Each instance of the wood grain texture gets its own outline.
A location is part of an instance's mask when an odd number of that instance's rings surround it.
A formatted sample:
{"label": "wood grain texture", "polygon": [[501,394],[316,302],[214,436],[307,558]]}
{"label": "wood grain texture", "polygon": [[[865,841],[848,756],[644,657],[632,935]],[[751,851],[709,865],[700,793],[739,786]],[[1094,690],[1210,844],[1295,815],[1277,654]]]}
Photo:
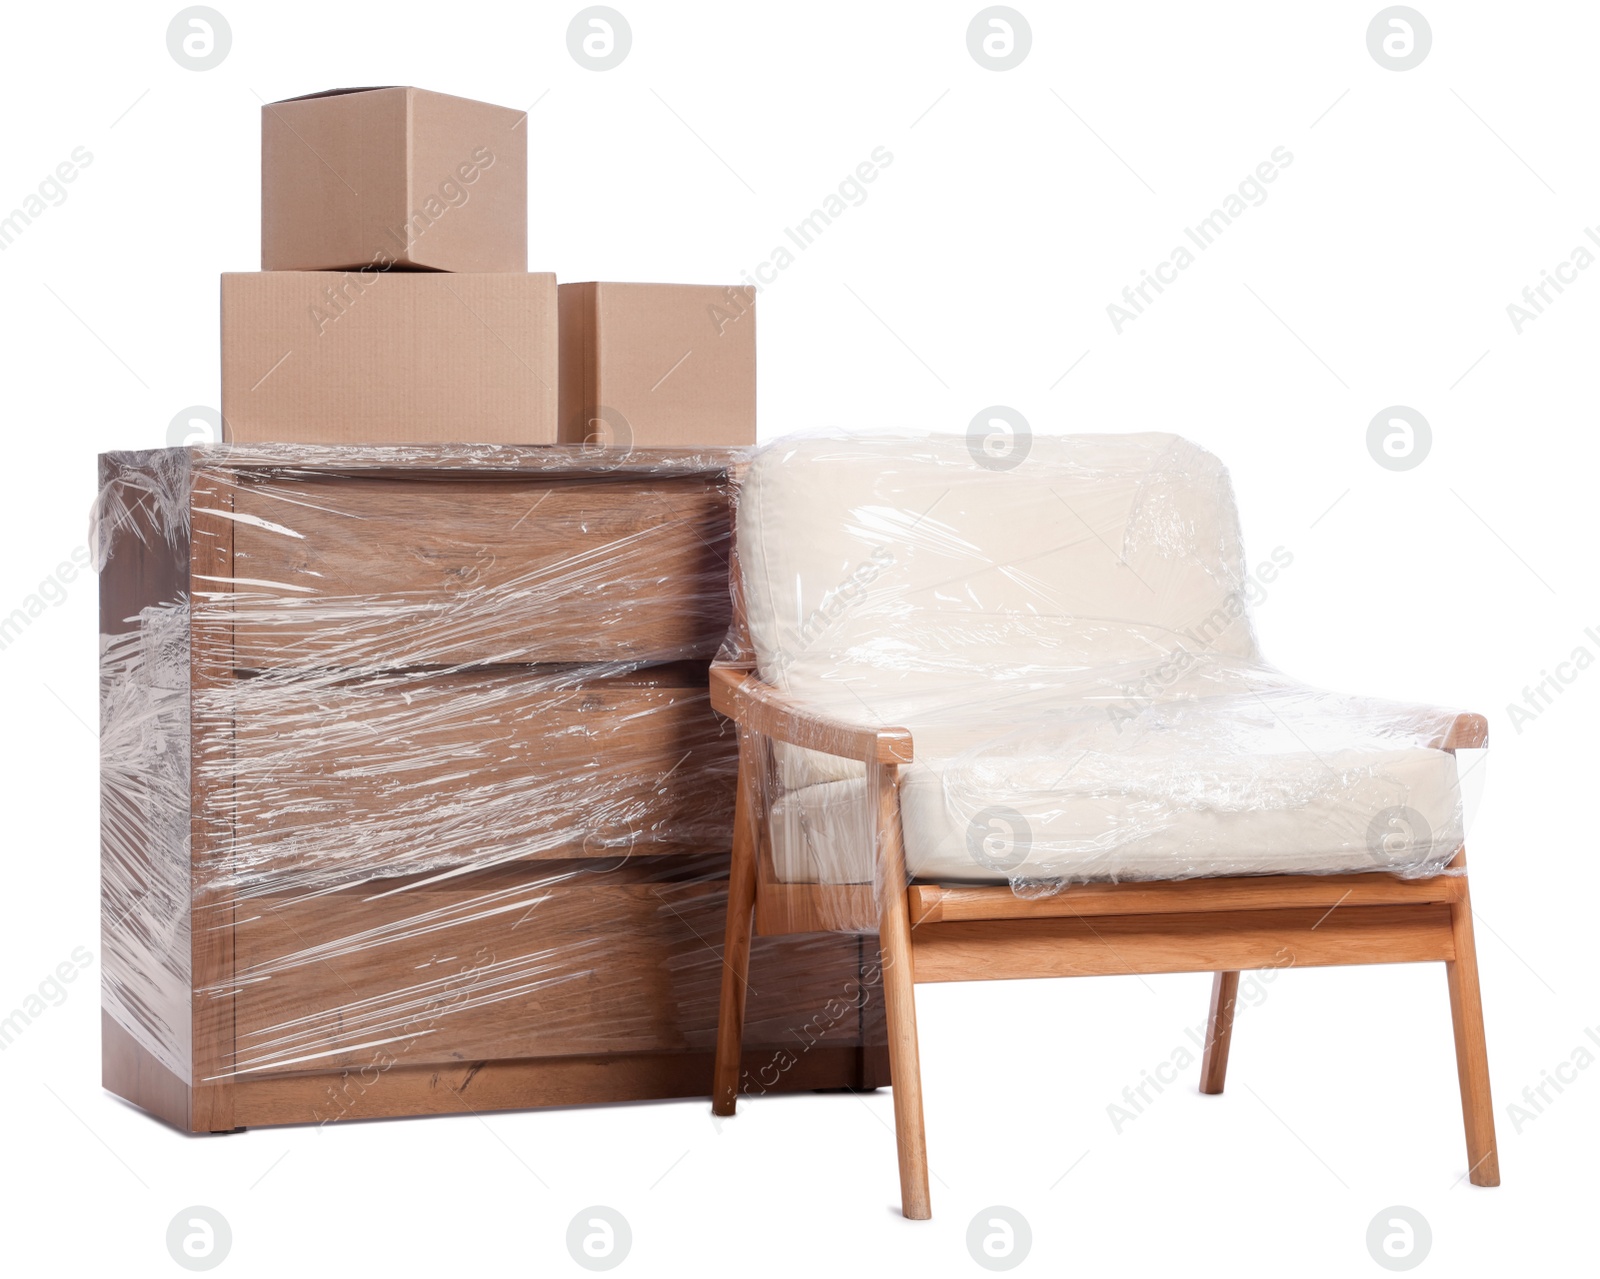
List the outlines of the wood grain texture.
{"label": "wood grain texture", "polygon": [[1208,1027],[1203,1053],[1199,1091],[1204,1094],[1220,1094],[1224,1088],[1237,1000],[1239,971],[1218,971],[1214,976],[1208,1016]]}
{"label": "wood grain texture", "polygon": [[[191,1123],[196,1131],[229,1131],[237,1125],[232,1110],[232,1077],[235,1067],[236,1005],[228,980],[234,968],[234,905],[231,885],[234,843],[234,717],[217,691],[234,680],[230,663],[213,661],[212,644],[226,646],[233,640],[229,629],[201,625],[192,614],[190,657],[191,896],[190,939],[192,988],[197,992],[192,1004],[192,1078]],[[196,468],[189,503],[191,541],[190,600],[205,592],[226,593],[228,570],[235,554],[232,485],[215,470]]]}
{"label": "wood grain texture", "polygon": [[733,1115],[737,1102],[755,901],[755,853],[757,812],[760,801],[749,756],[755,752],[748,741],[741,749],[729,882],[713,1090],[713,1113],[722,1116]]}
{"label": "wood grain texture", "polygon": [[883,966],[882,975],[893,1086],[896,1140],[904,1216],[915,1221],[931,1218],[931,1202],[923,1108],[914,987],[916,964],[905,885],[906,874],[899,805],[897,768],[892,764],[879,767],[870,781],[875,784],[877,807],[878,863],[881,920],[879,935]]}
{"label": "wood grain texture", "polygon": [[771,739],[841,757],[872,763],[912,763],[913,746],[910,732],[902,728],[871,728],[832,719],[807,709],[757,679],[751,671],[739,665],[716,663],[711,668],[712,705],[722,714]]}
{"label": "wood grain texture", "polygon": [[762,838],[756,859],[756,932],[762,936],[793,935],[835,931],[875,933],[879,929],[880,918],[877,892],[872,884],[827,885],[787,882],[778,879],[773,863],[770,841]]}
{"label": "wood grain texture", "polygon": [[1348,875],[1275,875],[1068,886],[1046,897],[1021,898],[1008,886],[948,886],[915,883],[910,890],[913,916],[920,924],[990,919],[1025,919],[1309,907],[1330,908],[1366,905],[1452,902],[1466,892],[1464,876],[1441,875],[1419,880],[1402,879],[1386,873]]}
{"label": "wood grain texture", "polygon": [[1417,905],[1235,911],[1074,919],[995,920],[920,925],[913,937],[917,981],[952,981],[1252,969],[1266,967],[1418,962],[1451,959],[1454,953],[1448,905]]}
{"label": "wood grain texture", "polygon": [[[329,444],[234,442],[223,448],[189,450],[217,466],[242,474],[285,477],[312,476],[390,478],[424,482],[486,478],[630,477],[659,481],[695,476],[727,480],[741,475],[748,465],[749,450],[740,448],[643,446],[634,448],[461,442],[447,443]],[[143,456],[167,452],[153,449]]]}
{"label": "wood grain texture", "polygon": [[403,672],[368,678],[241,679],[228,687],[237,726],[235,756],[236,884],[329,885],[500,861],[723,851],[731,831],[736,760],[735,732],[710,710],[703,665],[681,664],[610,676],[605,668],[504,668],[443,674]]}
{"label": "wood grain texture", "polygon": [[505,662],[666,661],[712,657],[728,628],[728,491],[717,477],[691,476],[669,479],[586,477],[404,481],[365,477],[241,480],[236,493],[238,516],[233,601],[237,662],[242,668],[412,666]]}
{"label": "wood grain texture", "polygon": [[1487,745],[1489,733],[1487,717],[1476,713],[1462,713],[1457,715],[1447,731],[1437,742],[1433,743],[1433,748],[1452,752],[1458,749],[1480,748]]}
{"label": "wood grain texture", "polygon": [[1471,1184],[1490,1187],[1500,1185],[1497,1144],[1488,1065],[1486,1043],[1470,896],[1465,895],[1450,907],[1454,957],[1446,966]]}
{"label": "wood grain texture", "polygon": [[[191,672],[186,1078],[165,1069],[107,1017],[103,1072],[107,1086],[181,1128],[231,1131],[237,1124],[314,1121],[309,1107],[359,1088],[374,1071],[393,1086],[369,1092],[352,1115],[457,1112],[475,1094],[496,1107],[710,1094],[724,931],[733,733],[710,712],[703,660],[720,639],[726,615],[727,470],[735,464],[724,450],[718,460],[654,451],[617,455],[497,447],[365,450],[262,446],[209,455],[176,496],[193,510],[165,575],[130,548],[115,556],[101,585],[107,633],[137,630],[140,608],[199,599],[188,657]],[[748,1095],[806,1087],[874,1086],[885,1074],[878,1043],[865,1041],[882,1016],[876,965],[868,973],[852,936],[757,939],[737,1086]],[[403,743],[391,695],[422,709],[403,724],[410,737],[418,841],[448,845],[467,790],[450,779],[448,759],[509,798],[548,808],[551,821],[585,827],[583,840],[548,848],[556,858],[424,882],[365,870],[333,893],[312,887],[318,861],[336,860],[362,822],[392,817],[399,797],[380,778],[393,780]],[[395,599],[400,625],[366,620],[344,630],[337,610],[278,626],[284,612],[247,579],[265,562],[350,599],[375,587]],[[438,654],[431,642],[444,633],[450,662],[502,655],[501,635],[522,645],[517,654],[590,662],[586,674],[509,664],[454,674],[402,664]],[[345,539],[346,550],[299,561],[265,550],[294,519],[272,518],[272,505]],[[506,713],[486,718],[487,732],[464,730],[450,710],[476,691]],[[299,863],[286,851],[317,803],[337,810]],[[503,605],[529,574],[547,611],[517,619]],[[135,543],[160,548],[172,513],[148,506]],[[613,592],[597,589],[594,548],[620,546]],[[272,683],[280,699],[275,723],[253,699]],[[595,655],[653,662],[648,668],[593,667]],[[428,630],[442,613],[469,638],[449,648],[452,631]],[[701,665],[656,663],[693,649]],[[255,643],[263,675],[237,652]],[[295,648],[294,629],[310,619],[309,639]],[[601,771],[623,780],[615,789],[596,784]]]}
{"label": "wood grain texture", "polygon": [[[708,1051],[649,1053],[453,1063],[344,1072],[319,1072],[241,1079],[236,1088],[236,1113],[242,1126],[340,1123],[402,1115],[471,1115],[505,1110],[709,1096],[714,1054]],[[761,1050],[748,1051],[740,1065],[750,1092],[787,1093],[844,1087],[852,1080],[858,1050],[849,1046],[821,1045],[765,1085],[754,1082],[769,1068],[771,1054]]]}
{"label": "wood grain texture", "polygon": [[[102,1037],[102,1086],[180,1127],[189,1128],[191,1076],[175,1074],[110,1013],[112,1006],[157,1042],[171,1036],[173,1053],[188,1059],[192,1026],[170,1022],[173,1015],[187,1023],[187,1008],[155,1010],[141,993],[116,989],[134,972],[160,984],[163,963],[189,980],[191,956],[186,953],[149,957],[150,935],[180,936],[189,908],[187,851],[176,832],[190,829],[187,797],[165,793],[162,777],[102,765],[100,805]],[[170,503],[180,500],[179,487],[187,482],[188,456],[175,451],[170,454],[113,454],[100,457],[93,541],[104,560],[98,580],[100,634],[105,637],[136,636],[142,611],[183,599],[189,582],[191,549],[187,522],[174,519]],[[102,668],[99,691],[102,726],[113,712],[122,691],[110,685],[128,674],[114,665]],[[152,746],[177,750],[177,743],[155,741],[163,726],[154,720],[140,727]],[[150,930],[143,927],[146,916],[155,917]]]}
{"label": "wood grain texture", "polygon": [[191,1127],[191,1081],[173,1074],[103,1008],[101,1017],[102,1087],[180,1129],[188,1132]]}
{"label": "wood grain texture", "polygon": [[[654,880],[629,868],[543,875],[511,866],[469,877],[376,882],[332,894],[254,897],[239,901],[233,980],[206,994],[237,994],[238,1070],[248,1073],[365,1066],[388,1054],[408,1064],[531,1057],[714,1049],[721,982],[727,884],[719,880]],[[841,1002],[859,974],[852,937],[766,940],[753,948],[746,1041],[750,1047],[795,1048],[819,1041],[856,1042],[857,1016]]]}
{"label": "wood grain texture", "polygon": [[191,566],[189,528],[175,517],[171,504],[185,500],[180,490],[190,473],[186,451],[103,454],[98,461],[99,494],[93,518],[93,540],[105,563],[98,579],[100,634],[117,635],[138,631],[140,610],[180,600],[187,591]]}

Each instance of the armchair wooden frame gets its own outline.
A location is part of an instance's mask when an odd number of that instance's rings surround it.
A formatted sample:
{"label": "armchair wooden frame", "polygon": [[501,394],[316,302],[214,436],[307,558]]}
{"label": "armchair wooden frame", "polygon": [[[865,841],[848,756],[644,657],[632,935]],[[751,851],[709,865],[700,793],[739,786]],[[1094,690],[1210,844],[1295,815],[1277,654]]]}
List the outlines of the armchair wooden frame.
{"label": "armchair wooden frame", "polygon": [[[742,1028],[752,928],[763,935],[854,927],[879,934],[903,1213],[914,1220],[931,1217],[914,998],[914,982],[1206,971],[1215,973],[1199,1089],[1212,1095],[1223,1090],[1240,971],[1253,968],[1442,961],[1446,968],[1471,1182],[1482,1187],[1500,1184],[1465,851],[1450,864],[1455,873],[1408,881],[1383,872],[1342,875],[1278,875],[1080,886],[1043,899],[1021,899],[1007,886],[948,887],[907,881],[899,808],[898,769],[914,759],[908,730],[864,728],[820,717],[759,681],[750,665],[720,663],[711,669],[714,708],[741,726],[740,764],[713,1095],[714,1114],[733,1115],[739,1091]],[[876,884],[845,888],[782,883],[773,874],[759,787],[766,761],[756,757],[751,735],[862,762],[876,790],[878,835]],[[1435,747],[1449,751],[1486,744],[1487,723],[1480,715],[1460,715]]]}

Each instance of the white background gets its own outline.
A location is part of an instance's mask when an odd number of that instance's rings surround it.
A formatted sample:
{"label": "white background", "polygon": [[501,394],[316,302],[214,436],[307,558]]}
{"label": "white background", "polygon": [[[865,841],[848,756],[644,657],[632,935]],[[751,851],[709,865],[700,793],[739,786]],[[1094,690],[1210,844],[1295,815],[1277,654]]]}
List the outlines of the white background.
{"label": "white background", "polygon": [[[260,102],[329,87],[400,82],[531,109],[530,267],[571,279],[735,281],[879,145],[894,163],[760,298],[761,437],[831,425],[960,430],[986,404],[1014,405],[1040,431],[1178,430],[1230,464],[1253,560],[1282,545],[1295,559],[1257,615],[1266,653],[1291,673],[1334,688],[1468,707],[1490,715],[1494,740],[1471,861],[1504,1186],[1468,1186],[1445,984],[1439,965],[1287,972],[1239,1019],[1226,1095],[1198,1096],[1195,1067],[1118,1135],[1106,1107],[1176,1049],[1206,1010],[1207,976],[925,987],[918,991],[935,1220],[900,1219],[889,1093],[757,1099],[718,1128],[701,1101],[182,1138],[98,1088],[95,589],[83,574],[1,654],[9,824],[0,1013],[17,1006],[80,944],[96,963],[0,1055],[7,1113],[5,1269],[178,1273],[163,1240],[177,1210],[204,1203],[227,1216],[235,1239],[223,1273],[580,1273],[564,1248],[567,1222],[596,1202],[626,1215],[635,1241],[621,1273],[978,1273],[964,1241],[975,1212],[1003,1203],[1032,1223],[1027,1273],[1379,1274],[1364,1241],[1373,1214],[1395,1203],[1424,1213],[1435,1240],[1422,1274],[1590,1271],[1600,1067],[1590,1067],[1520,1132],[1509,1107],[1600,1023],[1593,955],[1595,669],[1519,733],[1506,708],[1600,626],[1589,529],[1596,462],[1594,384],[1600,268],[1587,271],[1519,336],[1505,309],[1600,223],[1594,5],[1418,3],[1433,27],[1432,52],[1412,71],[1380,68],[1365,46],[1377,3],[1064,5],[1021,0],[1034,45],[1016,70],[986,71],[968,54],[966,4],[669,5],[622,0],[634,47],[615,71],[584,70],[565,45],[572,5],[217,3],[233,28],[230,56],[205,73],[177,66],[164,38],[177,4],[11,5],[0,52],[0,211],[12,208],[79,145],[94,162],[0,257],[8,491],[0,614],[22,604],[84,540],[98,450],[162,445],[175,412],[218,400],[217,273],[257,267]],[[1294,163],[1143,316],[1117,335],[1105,308],[1279,145]],[[1433,450],[1413,471],[1380,469],[1364,443],[1374,413],[1411,405],[1432,423]]]}

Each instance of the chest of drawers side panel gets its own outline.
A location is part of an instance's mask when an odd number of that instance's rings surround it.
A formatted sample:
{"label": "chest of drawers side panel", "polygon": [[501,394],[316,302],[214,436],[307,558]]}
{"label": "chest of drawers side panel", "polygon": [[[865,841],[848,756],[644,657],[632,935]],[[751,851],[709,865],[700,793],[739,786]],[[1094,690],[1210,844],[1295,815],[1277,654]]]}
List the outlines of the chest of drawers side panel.
{"label": "chest of drawers side panel", "polygon": [[191,487],[191,873],[193,882],[191,928],[193,1069],[194,1074],[191,1128],[195,1131],[231,1131],[236,1125],[233,1109],[236,998],[230,990],[234,971],[236,905],[233,867],[237,814],[236,746],[234,610],[237,475],[225,466],[196,466]]}
{"label": "chest of drawers side panel", "polygon": [[189,453],[185,450],[103,454],[99,462],[92,551],[99,574],[99,637],[102,1086],[180,1128],[190,1127],[192,1086],[190,802]]}

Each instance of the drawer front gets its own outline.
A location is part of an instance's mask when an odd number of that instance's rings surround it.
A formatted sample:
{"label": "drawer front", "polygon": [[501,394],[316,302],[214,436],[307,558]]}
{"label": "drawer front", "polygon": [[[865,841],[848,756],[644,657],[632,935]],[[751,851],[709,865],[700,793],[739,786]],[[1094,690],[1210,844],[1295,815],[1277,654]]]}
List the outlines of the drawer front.
{"label": "drawer front", "polygon": [[209,607],[209,615],[230,630],[235,665],[242,669],[445,666],[506,662],[666,661],[712,657],[729,621],[728,554],[731,533],[727,489],[715,476],[669,478],[454,480],[347,477],[243,479],[234,491],[233,576]]}
{"label": "drawer front", "polygon": [[[267,897],[240,903],[235,933],[236,984],[203,997],[236,996],[236,1072],[250,1074],[628,1052],[710,1051],[715,1041],[726,898],[724,882],[625,882],[619,873],[571,873],[544,878],[525,872],[386,888],[382,883],[313,898]],[[751,967],[746,1046],[803,1053],[809,1043],[858,1043],[866,1008],[877,1003],[878,991],[860,986],[860,954],[856,937],[757,938]]]}
{"label": "drawer front", "polygon": [[205,761],[209,814],[225,837],[216,844],[227,864],[210,870],[243,892],[338,887],[366,880],[538,859],[726,852],[730,843],[738,753],[734,731],[711,710],[703,666],[686,664],[606,678],[535,668],[444,674],[382,674],[360,679],[259,676],[235,680],[201,696],[233,723],[232,751]]}

